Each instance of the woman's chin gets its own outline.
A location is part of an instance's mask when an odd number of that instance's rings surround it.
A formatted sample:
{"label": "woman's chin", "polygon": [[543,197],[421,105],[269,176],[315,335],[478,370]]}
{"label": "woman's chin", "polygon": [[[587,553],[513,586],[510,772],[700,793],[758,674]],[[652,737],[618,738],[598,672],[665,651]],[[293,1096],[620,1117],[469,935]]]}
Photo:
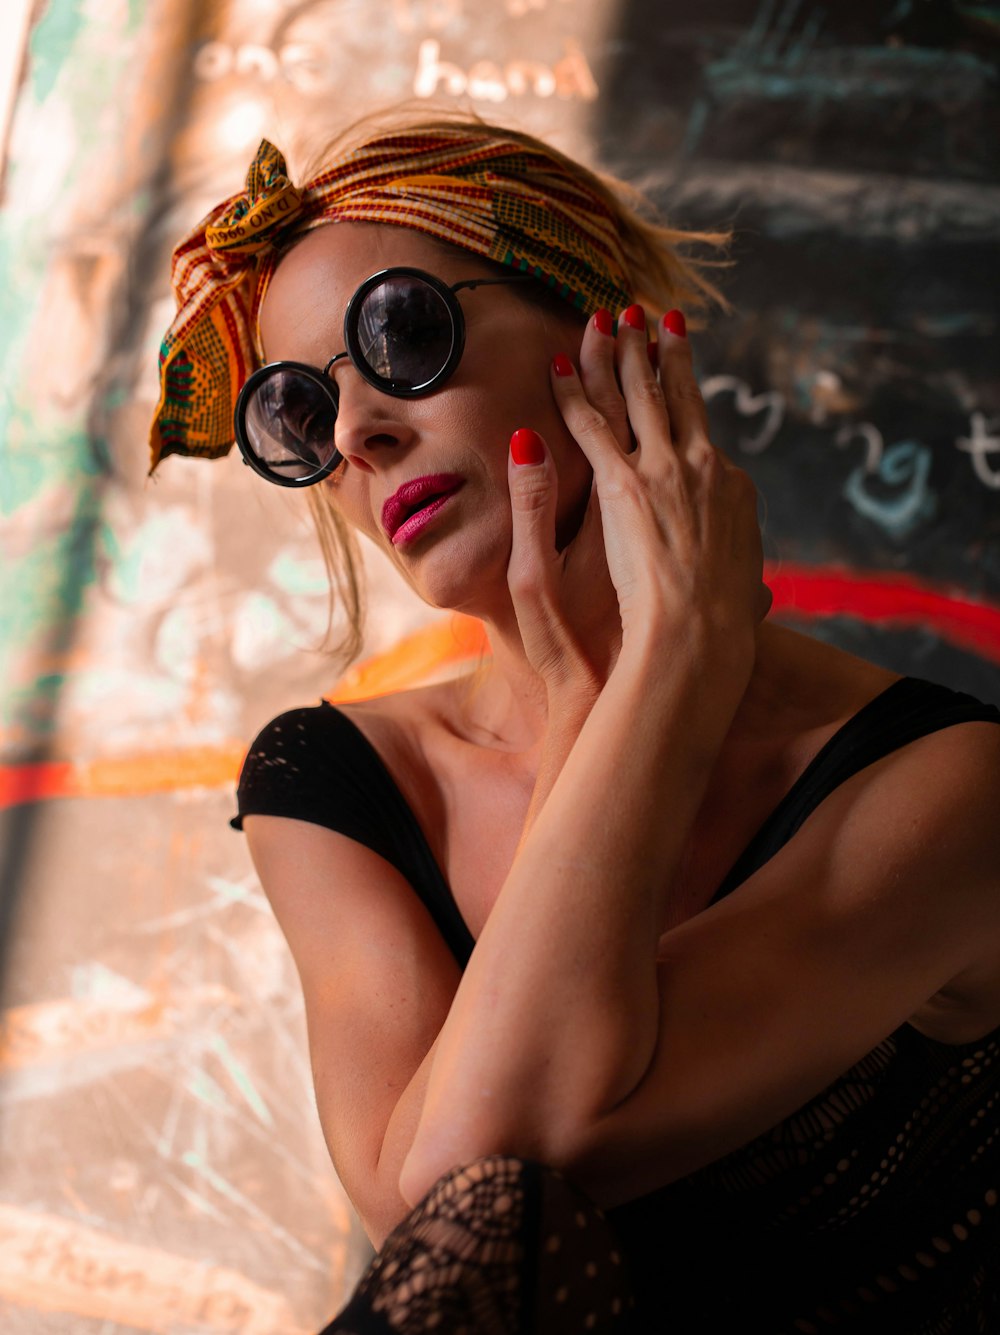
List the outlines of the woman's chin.
{"label": "woman's chin", "polygon": [[443,535],[419,550],[415,545],[411,553],[395,561],[406,581],[423,602],[437,610],[452,610],[482,617],[499,601],[509,600],[506,572],[510,554],[510,536],[508,531],[505,543],[471,542],[461,534]]}

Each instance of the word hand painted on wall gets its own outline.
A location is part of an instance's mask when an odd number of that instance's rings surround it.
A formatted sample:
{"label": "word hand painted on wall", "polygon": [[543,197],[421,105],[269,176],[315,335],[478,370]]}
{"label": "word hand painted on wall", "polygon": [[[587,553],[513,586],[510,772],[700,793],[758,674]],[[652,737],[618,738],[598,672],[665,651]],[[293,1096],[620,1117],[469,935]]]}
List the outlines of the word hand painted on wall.
{"label": "word hand painted on wall", "polygon": [[476,61],[467,71],[451,61],[442,59],[440,42],[429,37],[420,43],[417,68],[413,86],[414,93],[420,98],[432,98],[443,92],[453,96],[467,95],[477,100],[501,102],[512,96],[532,95],[544,98],[556,95],[562,98],[579,98],[590,101],[597,99],[599,90],[582,48],[572,39],[566,39],[563,57],[550,66],[540,61],[515,59],[504,64],[483,60]]}

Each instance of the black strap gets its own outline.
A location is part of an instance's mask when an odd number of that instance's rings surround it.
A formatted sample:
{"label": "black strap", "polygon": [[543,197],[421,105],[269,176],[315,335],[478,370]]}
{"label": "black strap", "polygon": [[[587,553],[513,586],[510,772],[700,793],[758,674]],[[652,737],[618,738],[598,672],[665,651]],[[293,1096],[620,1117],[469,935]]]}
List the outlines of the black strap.
{"label": "black strap", "polygon": [[429,911],[457,961],[464,968],[475,944],[416,818],[376,750],[347,715],[325,701],[321,705],[292,710],[269,723],[253,743],[242,772],[238,792],[239,815],[229,823],[240,830],[243,817],[252,814],[281,815],[312,822],[340,832],[372,849],[392,864],[409,881]]}
{"label": "black strap", "polygon": [[[254,813],[284,815],[317,823],[343,833],[379,853],[405,876],[429,911],[460,966],[464,968],[475,944],[442,872],[413,813],[374,746],[345,714],[327,703],[287,712],[262,730],[247,757],[238,792],[240,814],[230,822],[239,830],[243,816]],[[824,746],[767,819],[725,877],[712,902],[722,899],[767,862],[797,831],[809,815],[842,781],[914,739],[967,720],[1000,722],[1000,710],[963,693],[908,676],[894,683],[851,718]],[[296,761],[301,751],[307,779],[302,781]]]}
{"label": "black strap", "polygon": [[722,899],[760,868],[791,839],[813,810],[839,785],[869,765],[914,740],[947,727],[967,721],[988,721],[1000,723],[1000,710],[966,694],[918,678],[904,677],[887,688],[852,717],[822,748],[761,827],[725,877],[712,902]]}

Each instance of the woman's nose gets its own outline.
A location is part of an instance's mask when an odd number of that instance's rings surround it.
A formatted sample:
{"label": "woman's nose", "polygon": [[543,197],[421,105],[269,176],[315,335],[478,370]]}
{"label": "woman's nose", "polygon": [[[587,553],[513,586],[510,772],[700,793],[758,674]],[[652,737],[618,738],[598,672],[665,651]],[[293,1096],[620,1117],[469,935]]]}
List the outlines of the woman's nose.
{"label": "woman's nose", "polygon": [[394,453],[411,443],[416,433],[406,419],[405,401],[385,394],[364,382],[356,373],[348,372],[338,376],[339,402],[335,431],[335,445],[340,454],[362,470],[374,471],[387,451]]}

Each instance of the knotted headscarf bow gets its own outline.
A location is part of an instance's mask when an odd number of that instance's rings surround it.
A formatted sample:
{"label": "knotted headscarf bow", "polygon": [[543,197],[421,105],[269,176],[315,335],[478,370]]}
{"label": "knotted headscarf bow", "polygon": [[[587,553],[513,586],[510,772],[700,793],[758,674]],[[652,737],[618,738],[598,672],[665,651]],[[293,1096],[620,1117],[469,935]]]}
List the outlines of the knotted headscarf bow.
{"label": "knotted headscarf bow", "polygon": [[215,208],[174,251],[171,280],[179,309],[159,352],[161,392],[151,432],[151,474],[164,456],[174,453],[213,458],[226,454],[234,443],[233,414],[239,388],[263,359],[257,320],[266,289],[285,247],[308,230],[334,221],[358,221],[409,227],[534,276],[586,315],[603,306],[616,310],[628,303],[627,268],[613,217],[605,202],[559,159],[487,130],[460,127],[403,131],[380,136],[336,162],[300,189],[289,181],[284,157],[265,139],[248,171],[246,190]]}

